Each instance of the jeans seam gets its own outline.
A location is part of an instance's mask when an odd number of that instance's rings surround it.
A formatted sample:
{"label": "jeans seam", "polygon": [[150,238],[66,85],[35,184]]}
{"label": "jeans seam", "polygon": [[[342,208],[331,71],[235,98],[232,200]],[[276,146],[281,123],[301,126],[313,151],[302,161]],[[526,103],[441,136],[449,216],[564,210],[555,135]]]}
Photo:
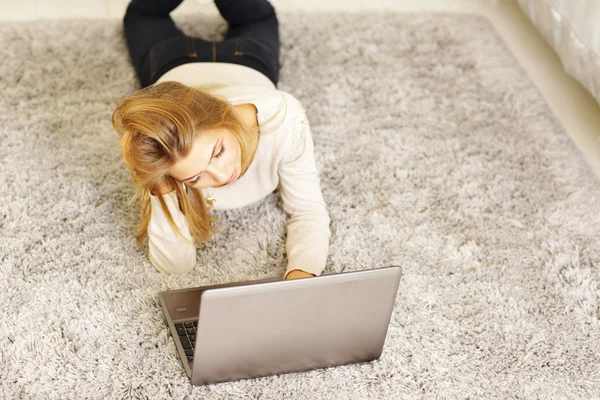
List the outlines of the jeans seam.
{"label": "jeans seam", "polygon": [[[243,55],[247,57],[250,57],[256,60],[265,67],[268,72],[272,75],[275,76],[277,75],[277,71],[274,71],[271,67],[271,65],[267,62],[265,62],[264,58],[260,55],[251,51],[249,52],[243,49],[242,48],[239,55]],[[240,41],[242,40],[244,39],[240,39]]]}
{"label": "jeans seam", "polygon": [[149,51],[150,72],[150,81],[152,81],[154,77],[155,73],[154,68],[155,70],[154,55],[153,49],[152,47]]}

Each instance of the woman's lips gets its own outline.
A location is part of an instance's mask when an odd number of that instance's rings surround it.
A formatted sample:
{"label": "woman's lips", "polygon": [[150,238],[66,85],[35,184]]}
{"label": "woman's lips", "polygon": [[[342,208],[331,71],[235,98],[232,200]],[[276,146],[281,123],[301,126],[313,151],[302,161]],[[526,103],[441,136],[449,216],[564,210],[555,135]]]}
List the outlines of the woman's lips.
{"label": "woman's lips", "polygon": [[234,180],[237,176],[237,171],[235,167],[234,166],[234,170],[231,176],[227,182],[224,184],[228,184],[234,181]]}

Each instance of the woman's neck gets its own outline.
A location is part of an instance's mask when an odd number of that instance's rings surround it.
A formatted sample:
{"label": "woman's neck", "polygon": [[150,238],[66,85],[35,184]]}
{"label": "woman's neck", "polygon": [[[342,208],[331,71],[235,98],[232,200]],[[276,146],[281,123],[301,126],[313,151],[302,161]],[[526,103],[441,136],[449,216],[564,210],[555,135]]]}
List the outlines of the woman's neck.
{"label": "woman's neck", "polygon": [[254,133],[258,131],[258,122],[257,109],[251,102],[246,104],[241,104],[234,107],[243,123],[248,127],[250,132]]}
{"label": "woman's neck", "polygon": [[248,164],[242,171],[240,177],[244,174],[252,162],[255,153],[258,146],[259,130],[259,126],[256,105],[250,103],[234,106],[234,108],[238,113],[243,124],[248,128],[247,131],[249,134],[248,140],[249,146]]}

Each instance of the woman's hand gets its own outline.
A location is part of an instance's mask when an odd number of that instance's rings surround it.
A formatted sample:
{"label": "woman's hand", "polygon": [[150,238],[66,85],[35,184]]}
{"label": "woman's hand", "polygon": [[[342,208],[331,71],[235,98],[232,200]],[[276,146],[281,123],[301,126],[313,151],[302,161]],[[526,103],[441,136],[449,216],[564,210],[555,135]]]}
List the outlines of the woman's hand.
{"label": "woman's hand", "polygon": [[313,277],[316,275],[300,270],[296,269],[291,271],[290,271],[285,278],[285,280],[295,279],[302,278]]}

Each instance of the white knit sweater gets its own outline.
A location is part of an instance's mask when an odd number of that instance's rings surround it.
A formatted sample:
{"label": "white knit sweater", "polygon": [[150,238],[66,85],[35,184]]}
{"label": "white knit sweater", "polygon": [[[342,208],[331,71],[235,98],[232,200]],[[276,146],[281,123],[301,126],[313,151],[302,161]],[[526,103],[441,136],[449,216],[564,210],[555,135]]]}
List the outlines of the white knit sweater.
{"label": "white knit sweater", "polygon": [[[206,82],[201,79],[210,75],[210,83],[234,83],[209,91],[213,94],[224,96],[233,106],[252,102],[258,110],[259,142],[251,164],[244,175],[231,185],[211,190],[216,200],[214,209],[229,209],[243,207],[262,199],[279,187],[284,211],[288,214],[286,248],[288,263],[284,275],[296,268],[319,276],[325,267],[329,246],[329,218],[321,191],[319,177],[314,158],[313,142],[306,114],[300,102],[290,94],[279,90],[260,72],[240,65],[215,63],[190,63],[177,67],[163,75],[156,83],[174,80],[193,87],[199,87]],[[196,248],[180,240],[168,223],[157,196],[151,196],[151,217],[148,229],[150,262],[159,270],[168,273],[183,273],[192,270],[196,263]],[[187,223],[180,209],[175,191],[164,196],[167,206],[177,226],[185,237],[192,240]]]}

